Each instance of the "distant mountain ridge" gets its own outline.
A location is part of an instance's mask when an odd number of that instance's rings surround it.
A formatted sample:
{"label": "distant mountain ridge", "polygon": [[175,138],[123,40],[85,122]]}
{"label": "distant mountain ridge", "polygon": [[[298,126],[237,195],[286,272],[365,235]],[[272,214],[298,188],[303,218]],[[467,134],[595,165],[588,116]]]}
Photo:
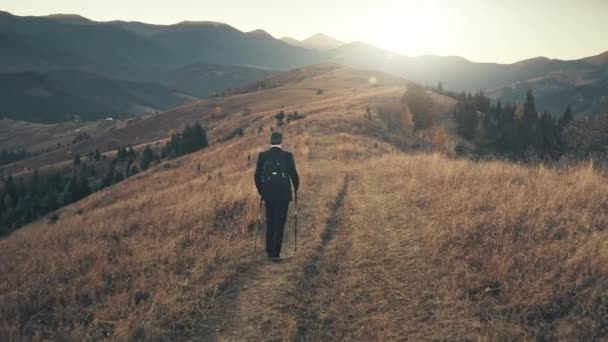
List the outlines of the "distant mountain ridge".
{"label": "distant mountain ridge", "polygon": [[345,43],[327,35],[320,33],[318,33],[304,40],[300,41],[293,38],[287,37],[281,38],[281,40],[291,45],[305,48],[315,50],[324,51],[334,49],[339,47],[345,45]]}
{"label": "distant mountain ridge", "polygon": [[[287,38],[277,39],[262,29],[245,33],[225,23],[187,21],[172,25],[160,25],[122,21],[96,22],[76,15],[56,15],[48,17],[18,17],[6,12],[0,12],[0,72],[36,71],[41,72],[69,69],[95,73],[105,77],[148,83],[161,83],[193,95],[201,96],[209,91],[221,90],[223,85],[254,81],[253,77],[264,77],[266,71],[283,71],[303,66],[325,62],[339,63],[358,68],[382,71],[427,85],[434,85],[441,81],[445,89],[457,91],[478,91],[482,88],[494,98],[506,101],[523,101],[523,93],[529,88],[538,93],[539,109],[560,113],[564,102],[572,103],[575,113],[593,114],[605,109],[605,82],[608,77],[608,53],[572,61],[567,61],[538,57],[511,64],[477,63],[455,56],[431,56],[407,57],[360,42],[344,43],[322,34],[316,35],[302,42]],[[226,73],[233,80],[220,80],[217,73],[201,72],[196,82],[182,88],[175,82],[174,71],[188,69],[189,65],[212,65],[233,68],[248,68],[247,77],[237,81],[236,73]],[[296,46],[309,43],[308,47]]]}

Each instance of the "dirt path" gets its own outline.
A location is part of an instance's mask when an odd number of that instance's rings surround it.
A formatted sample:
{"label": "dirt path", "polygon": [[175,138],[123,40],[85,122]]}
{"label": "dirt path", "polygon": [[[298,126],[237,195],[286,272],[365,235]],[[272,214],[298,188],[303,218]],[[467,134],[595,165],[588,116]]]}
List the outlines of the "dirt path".
{"label": "dirt path", "polygon": [[257,250],[253,264],[243,270],[215,300],[216,312],[209,314],[208,324],[214,325],[201,337],[218,341],[235,341],[280,340],[289,339],[296,329],[296,321],[294,315],[289,314],[289,303],[286,298],[291,298],[296,290],[304,265],[309,263],[310,255],[319,247],[320,212],[320,207],[328,205],[325,198],[318,195],[334,181],[326,177],[314,177],[309,190],[302,193],[299,200],[298,235],[298,251],[295,255],[293,227],[293,202],[290,208],[289,218],[287,223],[282,255],[283,263],[273,263],[265,257],[263,249],[264,231],[259,232]]}
{"label": "dirt path", "polygon": [[[401,196],[400,203],[394,203],[395,195],[381,170],[365,170],[354,166],[352,174],[317,175],[312,177],[307,191],[300,194],[299,251],[294,256],[293,239],[293,205],[290,211],[283,251],[284,262],[275,265],[266,258],[263,251],[263,232],[259,233],[257,254],[215,299],[215,309],[206,323],[211,325],[202,336],[202,340],[228,341],[329,340],[341,339],[358,340],[430,339],[448,336],[458,339],[471,338],[471,329],[479,329],[479,325],[468,317],[459,300],[442,288],[442,276],[429,258],[417,229],[423,208],[419,208],[419,190],[414,180],[406,185],[407,195]],[[322,147],[308,166],[315,171],[314,163],[333,163],[325,158],[318,158],[326,151]]]}

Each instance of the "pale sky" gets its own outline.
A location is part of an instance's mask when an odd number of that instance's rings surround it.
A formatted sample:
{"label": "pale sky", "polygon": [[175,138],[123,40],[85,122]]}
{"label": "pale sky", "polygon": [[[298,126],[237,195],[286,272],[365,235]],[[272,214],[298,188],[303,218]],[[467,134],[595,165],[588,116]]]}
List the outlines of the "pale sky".
{"label": "pale sky", "polygon": [[120,19],[162,24],[171,24],[185,20],[225,22],[243,31],[264,29],[277,38],[287,36],[302,39],[320,31],[343,41],[361,41],[405,55],[412,56],[427,54],[462,56],[473,61],[507,63],[538,56],[563,59],[572,59],[595,55],[608,50],[608,0],[364,0],[315,0],[299,1],[277,0],[175,0],[169,1],[133,0],[0,0],[0,9],[19,15],[45,15],[55,13],[74,13],[99,21]]}

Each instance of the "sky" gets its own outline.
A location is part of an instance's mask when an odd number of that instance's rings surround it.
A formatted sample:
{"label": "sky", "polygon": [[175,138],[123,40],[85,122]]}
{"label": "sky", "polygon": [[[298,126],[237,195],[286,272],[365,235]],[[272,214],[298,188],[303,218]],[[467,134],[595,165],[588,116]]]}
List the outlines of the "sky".
{"label": "sky", "polygon": [[0,9],[18,15],[44,15],[58,13],[78,14],[98,21],[129,20],[160,24],[171,24],[186,20],[224,22],[243,31],[262,29],[278,38],[287,36],[302,40],[320,31],[345,42],[362,41],[409,57],[427,54],[461,56],[476,62],[491,62],[508,63],[539,56],[562,59],[575,59],[595,55],[608,50],[608,0],[356,0],[312,0],[300,1],[278,0],[183,0],[161,1],[138,0],[0,0]]}

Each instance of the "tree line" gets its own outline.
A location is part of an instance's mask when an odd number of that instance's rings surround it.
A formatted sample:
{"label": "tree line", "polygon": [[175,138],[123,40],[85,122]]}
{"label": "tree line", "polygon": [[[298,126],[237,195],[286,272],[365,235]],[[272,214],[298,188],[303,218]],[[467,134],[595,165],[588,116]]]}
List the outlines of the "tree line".
{"label": "tree line", "polygon": [[519,105],[503,104],[499,101],[495,103],[481,91],[475,94],[462,93],[455,96],[458,101],[453,115],[456,122],[458,134],[463,137],[475,143],[480,154],[490,154],[504,156],[511,159],[522,160],[532,157],[551,158],[557,158],[566,151],[563,135],[564,127],[574,119],[569,105],[559,118],[548,112],[539,113],[536,108],[535,99],[532,91],[528,91],[525,103]]}
{"label": "tree line", "polygon": [[116,157],[110,160],[98,150],[89,153],[89,159],[84,161],[77,153],[74,157],[73,166],[69,172],[53,171],[41,175],[36,169],[30,176],[15,177],[11,175],[0,178],[0,236],[8,234],[20,227],[36,220],[62,207],[78,201],[95,192],[120,182],[134,175],[151,167],[154,162],[158,163],[163,159],[168,159],[177,157],[200,150],[207,147],[206,131],[199,123],[192,125],[187,125],[182,132],[172,134],[170,139],[160,153],[156,153],[148,144],[140,154],[130,147],[118,147]]}
{"label": "tree line", "polygon": [[28,158],[30,155],[28,152],[22,149],[20,150],[12,151],[5,149],[0,152],[0,166],[8,164]]}

